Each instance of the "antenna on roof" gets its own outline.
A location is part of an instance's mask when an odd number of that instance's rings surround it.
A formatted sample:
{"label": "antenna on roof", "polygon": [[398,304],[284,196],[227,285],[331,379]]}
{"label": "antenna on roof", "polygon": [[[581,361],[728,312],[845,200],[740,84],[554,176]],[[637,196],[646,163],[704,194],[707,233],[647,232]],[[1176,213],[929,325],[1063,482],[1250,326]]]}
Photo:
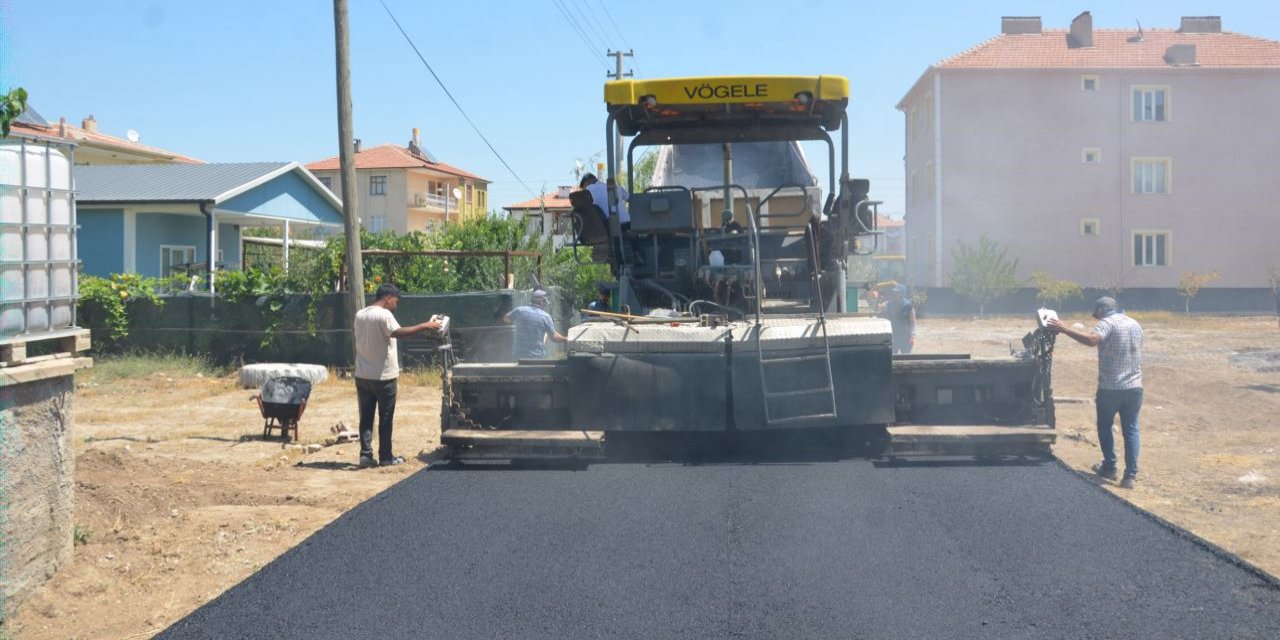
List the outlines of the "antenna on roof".
{"label": "antenna on roof", "polygon": [[1144,39],[1144,33],[1139,19],[1134,21],[1137,23],[1138,33],[1136,37],[1135,41],[1140,42]]}

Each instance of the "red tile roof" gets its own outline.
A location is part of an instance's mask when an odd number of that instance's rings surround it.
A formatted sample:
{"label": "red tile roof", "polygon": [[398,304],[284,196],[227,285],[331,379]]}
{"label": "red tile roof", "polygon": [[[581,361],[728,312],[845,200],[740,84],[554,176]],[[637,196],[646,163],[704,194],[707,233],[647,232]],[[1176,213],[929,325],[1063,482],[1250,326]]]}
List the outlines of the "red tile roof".
{"label": "red tile roof", "polygon": [[1137,29],[1094,29],[1093,46],[1085,48],[1069,48],[1067,38],[1068,30],[1050,29],[1038,34],[1001,34],[936,64],[938,68],[1165,68],[1172,66],[1165,60],[1166,49],[1175,44],[1190,44],[1196,47],[1196,66],[1218,68],[1280,67],[1280,42],[1232,32],[1210,33],[1185,33],[1170,29],[1144,29],[1142,39],[1137,41]]}
{"label": "red tile roof", "polygon": [[572,210],[572,206],[568,198],[562,198],[558,197],[558,192],[545,194],[541,197],[532,199],[511,205],[502,207],[508,211],[515,210],[534,210],[545,209],[551,211],[568,211]]}
{"label": "red tile roof", "polygon": [[[386,144],[360,150],[356,155],[356,169],[378,169],[423,168],[482,182],[489,183],[487,179],[454,166],[440,162],[433,162],[410,152],[407,148],[392,144]],[[307,164],[306,168],[311,171],[336,171],[340,169],[339,156],[334,156],[326,159]]]}
{"label": "red tile roof", "polygon": [[170,160],[176,163],[189,164],[205,164],[201,160],[156,147],[136,143],[95,131],[91,131],[69,124],[65,124],[65,135],[60,134],[61,124],[50,124],[45,126],[22,122],[14,122],[10,130],[15,134],[30,134],[73,141],[84,145],[102,148],[117,149],[123,152],[148,155]]}

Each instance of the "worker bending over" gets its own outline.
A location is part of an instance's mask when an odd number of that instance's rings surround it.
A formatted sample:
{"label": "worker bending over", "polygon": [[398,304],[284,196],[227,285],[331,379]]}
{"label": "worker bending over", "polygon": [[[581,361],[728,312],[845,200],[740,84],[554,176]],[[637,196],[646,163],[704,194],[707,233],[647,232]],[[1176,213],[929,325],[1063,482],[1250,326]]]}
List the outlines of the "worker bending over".
{"label": "worker bending over", "polygon": [[513,341],[513,360],[546,358],[544,343],[547,338],[559,343],[567,343],[567,338],[556,331],[553,318],[545,309],[547,302],[547,292],[537,289],[532,295],[531,305],[517,307],[504,316],[504,322],[514,325],[515,333]]}

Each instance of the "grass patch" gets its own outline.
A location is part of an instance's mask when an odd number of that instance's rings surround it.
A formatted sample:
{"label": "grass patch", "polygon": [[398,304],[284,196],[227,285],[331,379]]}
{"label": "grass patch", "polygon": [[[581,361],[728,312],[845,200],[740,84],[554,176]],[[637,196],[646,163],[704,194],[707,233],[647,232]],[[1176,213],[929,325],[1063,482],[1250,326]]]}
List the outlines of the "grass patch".
{"label": "grass patch", "polygon": [[76,373],[77,377],[89,382],[100,383],[107,383],[120,380],[138,379],[160,373],[170,377],[195,377],[201,375],[208,377],[220,377],[226,373],[225,369],[214,365],[206,358],[172,354],[148,354],[99,357],[95,360],[93,368]]}
{"label": "grass patch", "polygon": [[438,367],[422,367],[402,370],[400,379],[407,384],[417,387],[426,387],[439,388],[441,384],[442,369]]}
{"label": "grass patch", "polygon": [[84,525],[75,525],[73,529],[73,541],[75,545],[87,545],[93,536],[93,530]]}

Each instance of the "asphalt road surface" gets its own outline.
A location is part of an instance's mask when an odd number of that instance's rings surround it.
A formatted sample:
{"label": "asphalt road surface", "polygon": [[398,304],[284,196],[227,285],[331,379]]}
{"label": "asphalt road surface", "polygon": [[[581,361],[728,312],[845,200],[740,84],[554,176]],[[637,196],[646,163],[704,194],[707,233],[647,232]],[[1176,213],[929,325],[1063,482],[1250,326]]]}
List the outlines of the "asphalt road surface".
{"label": "asphalt road surface", "polygon": [[460,470],[436,466],[418,473],[347,514],[284,556],[163,633],[162,638],[1081,638],[1280,638],[1280,589],[1129,507],[1053,462],[1022,466],[879,466],[865,459],[834,462],[682,464],[599,464],[580,470],[471,465]]}

